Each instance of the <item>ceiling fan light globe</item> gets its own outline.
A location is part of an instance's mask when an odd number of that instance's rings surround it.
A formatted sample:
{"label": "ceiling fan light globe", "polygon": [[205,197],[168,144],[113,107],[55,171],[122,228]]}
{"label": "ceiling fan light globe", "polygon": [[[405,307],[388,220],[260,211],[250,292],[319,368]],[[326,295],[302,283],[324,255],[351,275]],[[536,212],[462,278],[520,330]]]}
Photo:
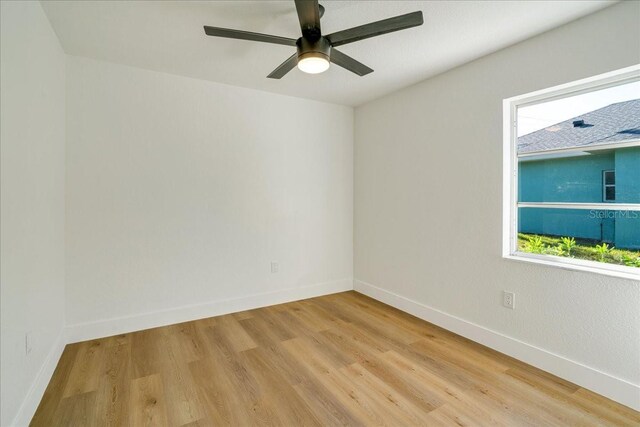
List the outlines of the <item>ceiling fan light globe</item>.
{"label": "ceiling fan light globe", "polygon": [[305,56],[307,57],[300,58],[297,65],[300,70],[306,73],[313,74],[318,74],[323,72],[327,70],[330,66],[330,62],[326,58],[319,56]]}

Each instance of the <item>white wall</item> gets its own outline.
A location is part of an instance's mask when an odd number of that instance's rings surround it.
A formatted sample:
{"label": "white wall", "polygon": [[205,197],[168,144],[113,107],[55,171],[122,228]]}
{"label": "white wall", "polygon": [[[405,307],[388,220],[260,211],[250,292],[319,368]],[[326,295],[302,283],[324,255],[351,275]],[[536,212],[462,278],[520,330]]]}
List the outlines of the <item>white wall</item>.
{"label": "white wall", "polygon": [[[356,109],[354,269],[356,287],[410,305],[407,299],[497,332],[634,384],[640,383],[640,282],[522,263],[501,259],[502,225],[502,99],[640,63],[640,2],[624,2],[360,107]],[[502,289],[516,292],[516,310],[509,310],[501,306]],[[639,393],[625,400],[640,406]]]}
{"label": "white wall", "polygon": [[[214,303],[197,312],[202,316],[238,306],[218,301],[249,297],[251,305],[310,294],[352,288],[353,196],[353,109],[75,57],[67,57],[67,320],[77,340],[88,334],[108,334],[120,329],[134,329],[191,318],[196,311],[186,308],[174,316],[163,311],[200,304]],[[279,272],[272,275],[270,261],[279,262]],[[267,293],[280,295],[274,299],[250,296]]]}
{"label": "white wall", "polygon": [[[47,357],[55,363],[60,350],[59,337],[64,325],[65,280],[64,259],[65,74],[65,56],[39,2],[5,2],[0,4],[0,48],[1,104],[0,109],[1,181],[1,274],[1,426],[9,425],[29,394],[41,392],[33,389],[38,373],[47,366]],[[25,335],[31,332],[32,350],[27,357],[25,350]]]}

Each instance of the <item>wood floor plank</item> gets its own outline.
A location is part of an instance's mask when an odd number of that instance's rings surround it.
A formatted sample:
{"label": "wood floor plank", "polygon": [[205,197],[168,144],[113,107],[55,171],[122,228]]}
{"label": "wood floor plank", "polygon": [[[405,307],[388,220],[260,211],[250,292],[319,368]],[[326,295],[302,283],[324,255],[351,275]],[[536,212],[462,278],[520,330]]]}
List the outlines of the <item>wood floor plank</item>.
{"label": "wood floor plank", "polygon": [[162,328],[155,328],[132,333],[130,337],[131,347],[132,374],[133,378],[141,378],[161,372],[162,368],[161,358],[163,357],[163,350],[161,346],[163,342],[163,333]]}
{"label": "wood floor plank", "polygon": [[330,329],[334,323],[333,321],[328,321],[309,310],[305,304],[295,302],[291,304],[290,309],[286,310],[281,310],[281,313],[297,318],[305,327],[315,332],[318,332]]}
{"label": "wood floor plank", "polygon": [[267,347],[279,342],[292,338],[289,334],[271,329],[262,316],[256,316],[239,321],[240,324],[249,336],[258,346],[265,346]]}
{"label": "wood floor plank", "polygon": [[425,418],[432,408],[427,411],[420,408],[414,404],[412,399],[406,397],[397,392],[392,386],[377,377],[357,363],[341,369],[352,382],[355,386],[359,386],[376,404],[380,408],[384,410],[388,417],[395,420],[402,425],[423,425],[426,423]]}
{"label": "wood floor plank", "polygon": [[[185,358],[185,353],[192,355],[197,352],[204,356],[203,344],[196,344],[190,341],[186,344],[183,337],[176,337],[176,334],[181,334],[184,329],[177,330],[168,328],[164,336],[161,374],[165,398],[165,404],[170,425],[182,425],[205,418],[205,412],[199,397],[197,389],[189,368],[188,363],[192,361],[191,357]],[[195,331],[191,330],[192,338]]]}
{"label": "wood floor plank", "polygon": [[204,339],[201,334],[201,329],[197,326],[195,322],[188,322],[175,325],[170,325],[165,328],[165,336],[168,344],[175,355],[180,361],[188,363],[192,361],[199,360],[207,356],[207,349],[203,341]]}
{"label": "wood floor plank", "polygon": [[348,304],[334,297],[331,299],[318,301],[318,305],[326,309],[329,313],[338,315],[346,319],[345,321],[349,323],[353,323],[375,335],[398,342],[402,345],[406,345],[416,341],[422,338],[419,334],[397,326],[390,322],[371,313],[357,310],[352,307]]}
{"label": "wood floor plank", "polygon": [[137,378],[131,381],[131,391],[129,404],[130,408],[130,426],[162,426],[169,425],[167,416],[166,401],[162,381],[160,374],[155,374],[145,377]]}
{"label": "wood floor plank", "polygon": [[[270,369],[280,374],[288,383],[292,384],[299,397],[318,415],[319,419],[324,420],[324,424],[335,425],[349,425],[354,426],[365,425],[364,420],[358,418],[344,407],[334,394],[327,390],[310,370],[304,360],[293,356],[283,348],[287,341],[282,343],[270,345],[269,347],[261,347],[255,351],[260,350],[267,353],[261,359]],[[304,334],[306,347],[304,351],[323,354],[330,365],[347,366],[342,360],[336,362],[332,356],[333,352],[319,351],[321,343],[315,340],[315,335],[309,334]]]}
{"label": "wood floor plank", "polygon": [[278,425],[305,426],[322,426],[321,422],[296,392],[292,385],[287,382],[277,369],[270,365],[267,361],[270,357],[269,352],[261,348],[257,348],[242,352],[241,357],[245,365],[259,384],[262,403],[268,405]]}
{"label": "wood floor plank", "polygon": [[297,301],[296,304],[298,304],[311,316],[318,321],[322,322],[329,325],[331,327],[335,326],[338,322],[349,322],[349,318],[343,316],[342,318],[338,315],[322,308],[318,305],[319,299],[308,299],[306,300]]}
{"label": "wood floor plank", "polygon": [[252,417],[248,396],[237,385],[224,363],[218,363],[213,356],[189,364],[190,371],[198,388],[200,399],[204,406],[207,420],[214,425],[223,426],[230,426],[251,425]]}
{"label": "wood floor plank", "polygon": [[538,369],[355,292],[346,292],[73,344],[66,347],[30,425],[35,426],[299,426],[307,425],[390,426],[640,426],[640,413]]}
{"label": "wood floor plank", "polygon": [[63,393],[64,398],[97,390],[99,381],[103,370],[104,354],[106,348],[102,341],[98,340],[81,343],[77,353]]}
{"label": "wood floor plank", "polygon": [[127,344],[131,344],[130,343],[131,334],[121,334],[102,339],[104,346],[108,348],[111,347],[123,345]]}
{"label": "wood floor plank", "polygon": [[[131,363],[130,344],[124,344],[120,345],[113,345],[106,348],[105,353],[104,373],[100,378],[95,402],[97,418],[100,425],[109,426],[127,426],[129,422],[129,399],[131,370]],[[128,342],[128,340],[122,340],[118,342]]]}
{"label": "wood floor plank", "polygon": [[96,396],[96,391],[74,394],[61,400],[52,419],[47,422],[47,426],[65,427],[72,426],[94,426],[98,425],[97,414],[95,410]]}
{"label": "wood floor plank", "polygon": [[[429,400],[437,408],[430,412],[428,420],[438,424],[446,420],[447,424],[462,423],[471,419],[482,420],[477,424],[498,425],[509,425],[514,423],[500,416],[500,408],[496,408],[493,402],[488,403],[483,399],[469,399],[465,392],[471,389],[459,387],[418,363],[393,351],[389,351],[379,356],[380,359],[387,363],[386,367],[397,375],[405,382],[412,385],[423,399]],[[444,417],[436,415],[432,417],[433,413],[444,414]]]}
{"label": "wood floor plank", "polygon": [[[221,369],[221,374],[225,376],[231,386],[230,393],[235,393],[240,396],[250,404],[255,404],[259,398],[259,388],[257,383],[247,370],[242,364],[233,348],[232,344],[226,336],[216,326],[208,329],[207,337],[210,348],[210,352],[209,363],[217,364]],[[215,378],[210,379],[215,381]]]}
{"label": "wood floor plank", "polygon": [[240,324],[236,318],[232,316],[221,316],[217,324],[217,329],[227,336],[234,350],[238,352],[254,348],[258,346],[246,331]]}
{"label": "wood floor plank", "polygon": [[331,391],[341,403],[346,410],[357,418],[363,420],[364,425],[385,425],[384,416],[382,412],[378,409],[374,401],[364,391],[357,387],[348,379],[346,375],[330,364],[332,363],[321,356],[309,351],[310,347],[305,342],[305,338],[295,338],[282,344],[295,356],[304,358],[306,362],[306,367],[311,371],[318,382],[326,389]]}
{"label": "wood floor plank", "polygon": [[407,381],[392,370],[388,364],[378,357],[381,353],[386,351],[383,347],[377,346],[375,342],[359,335],[354,331],[345,334],[343,330],[326,330],[322,333],[335,345],[338,346],[357,360],[358,364],[384,384],[391,388],[393,392],[398,394],[425,413],[426,413],[440,406],[443,402],[434,397],[431,393],[425,393],[425,389],[417,389],[411,382]]}
{"label": "wood floor plank", "polygon": [[282,312],[279,319],[286,328],[289,329],[293,336],[302,338],[306,338],[307,344],[312,347],[312,351],[322,354],[332,361],[332,366],[347,366],[355,362],[355,359],[348,354],[344,352],[342,348],[337,347],[324,335],[311,329],[307,329],[301,321],[286,312]]}
{"label": "wood floor plank", "polygon": [[[496,366],[484,364],[473,358],[473,352],[453,352],[446,348],[442,348],[432,342],[421,340],[410,345],[420,352],[439,359],[446,359],[456,371],[464,372],[466,377],[473,378],[474,382],[467,395],[482,398],[494,398],[502,405],[508,405],[512,411],[520,411],[520,419],[536,418],[547,425],[564,424],[574,425],[582,420],[582,414],[578,411],[561,411],[553,399],[541,399],[536,389],[524,389],[521,383],[504,374],[501,365]],[[521,403],[526,401],[526,405]]]}
{"label": "wood floor plank", "polygon": [[587,412],[596,414],[597,417],[604,420],[611,425],[617,425],[640,426],[640,412],[619,404],[613,401],[584,388],[578,388],[571,396],[570,404],[575,404],[582,408]]}
{"label": "wood floor plank", "polygon": [[546,373],[540,374],[534,370],[518,368],[513,368],[506,371],[507,374],[553,399],[561,402],[577,409],[606,424],[621,425],[633,421],[640,426],[640,416],[635,419],[629,418],[622,412],[610,411],[607,405],[593,405],[592,402],[582,399],[583,391],[573,385],[568,386],[565,381]]}
{"label": "wood floor plank", "polygon": [[48,426],[53,419],[56,410],[60,403],[61,399],[75,361],[76,355],[80,347],[80,344],[71,344],[66,346],[55,370],[49,385],[44,394],[31,422],[31,426]]}

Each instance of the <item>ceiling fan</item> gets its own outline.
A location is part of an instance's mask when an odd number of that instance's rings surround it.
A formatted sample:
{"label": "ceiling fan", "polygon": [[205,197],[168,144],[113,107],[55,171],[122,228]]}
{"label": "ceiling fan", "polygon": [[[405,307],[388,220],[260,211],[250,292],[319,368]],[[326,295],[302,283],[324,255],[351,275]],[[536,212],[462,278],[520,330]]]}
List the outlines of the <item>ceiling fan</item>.
{"label": "ceiling fan", "polygon": [[266,77],[280,79],[297,65],[300,70],[307,73],[316,74],[327,70],[331,62],[360,76],[372,73],[372,69],[335,49],[335,47],[392,32],[418,26],[423,24],[423,16],[421,11],[414,12],[378,21],[325,35],[321,33],[320,19],[324,13],[324,7],[318,4],[318,0],[294,0],[302,33],[302,37],[295,39],[284,37],[216,27],[204,26],[205,33],[210,36],[256,41],[297,47],[297,51]]}

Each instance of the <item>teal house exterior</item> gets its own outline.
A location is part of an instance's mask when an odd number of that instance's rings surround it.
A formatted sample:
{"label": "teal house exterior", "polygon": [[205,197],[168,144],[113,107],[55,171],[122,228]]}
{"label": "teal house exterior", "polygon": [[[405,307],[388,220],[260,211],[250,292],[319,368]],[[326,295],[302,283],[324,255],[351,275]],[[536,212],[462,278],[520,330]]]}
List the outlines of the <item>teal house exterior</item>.
{"label": "teal house exterior", "polygon": [[[640,100],[632,100],[611,105],[518,138],[519,174],[519,203],[557,203],[612,204],[640,204]],[[640,211],[599,208],[568,209],[539,207],[520,207],[518,213],[519,219],[518,228],[519,232],[534,234],[573,237],[608,243],[618,248],[640,249]]]}

